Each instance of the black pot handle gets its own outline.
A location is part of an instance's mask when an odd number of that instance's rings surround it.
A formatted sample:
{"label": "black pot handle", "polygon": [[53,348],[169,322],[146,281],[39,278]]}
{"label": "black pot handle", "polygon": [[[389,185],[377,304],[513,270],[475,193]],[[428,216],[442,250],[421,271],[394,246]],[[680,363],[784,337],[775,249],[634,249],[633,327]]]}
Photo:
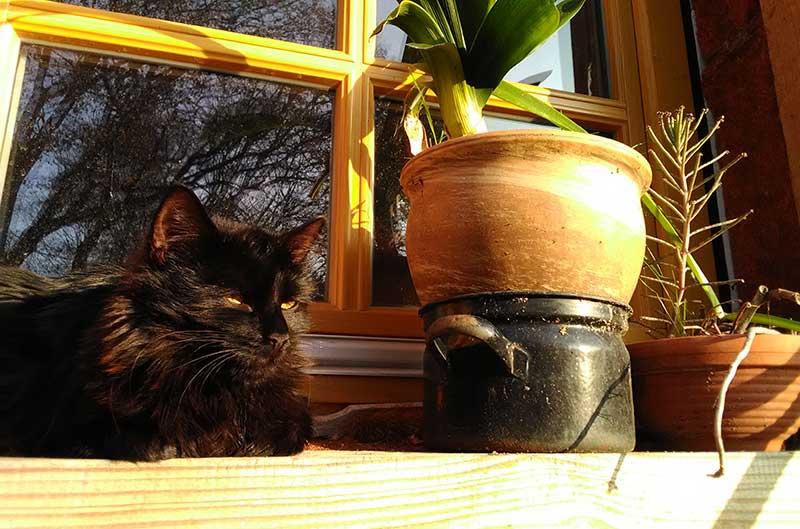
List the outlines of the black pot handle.
{"label": "black pot handle", "polygon": [[511,375],[527,383],[529,375],[529,368],[531,355],[519,344],[508,339],[493,325],[485,319],[468,315],[451,315],[438,318],[429,327],[427,331],[427,338],[439,354],[445,365],[449,364],[447,347],[441,339],[446,334],[458,334],[474,338],[488,345],[503,362]]}

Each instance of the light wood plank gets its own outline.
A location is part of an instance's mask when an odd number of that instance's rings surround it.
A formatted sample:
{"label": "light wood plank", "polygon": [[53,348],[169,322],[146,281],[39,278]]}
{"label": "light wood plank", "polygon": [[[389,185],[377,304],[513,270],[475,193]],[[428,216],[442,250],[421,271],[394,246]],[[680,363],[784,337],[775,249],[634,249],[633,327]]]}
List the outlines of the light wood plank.
{"label": "light wood plank", "polygon": [[797,527],[800,520],[800,454],[731,453],[727,475],[718,479],[709,476],[716,468],[715,454],[633,454],[622,458],[618,455],[505,455],[308,451],[294,458],[257,458],[174,460],[153,464],[74,460],[0,459],[0,527],[127,527],[211,527],[240,528],[263,527],[559,527],[704,528]]}

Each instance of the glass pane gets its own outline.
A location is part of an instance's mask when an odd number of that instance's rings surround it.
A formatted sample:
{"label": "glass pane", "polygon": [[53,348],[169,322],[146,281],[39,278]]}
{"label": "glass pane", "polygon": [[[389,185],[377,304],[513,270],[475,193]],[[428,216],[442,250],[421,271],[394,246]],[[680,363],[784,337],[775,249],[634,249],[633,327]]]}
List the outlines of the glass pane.
{"label": "glass pane", "polygon": [[[409,145],[402,127],[403,103],[384,98],[376,100],[375,121],[374,245],[373,256],[372,303],[377,306],[414,306],[419,305],[408,268],[405,244],[405,231],[409,205],[400,187],[400,173],[409,156]],[[435,134],[441,135],[442,125],[433,114]]]}
{"label": "glass pane", "polygon": [[[578,15],[540,48],[510,71],[505,79],[566,91],[609,98],[610,90],[607,71],[606,50],[602,14],[602,0],[588,0]],[[375,56],[391,60],[413,63],[419,60],[416,51],[405,47],[406,35],[398,29],[390,26],[377,37]],[[382,20],[396,5],[395,0],[376,0],[378,20]]]}
{"label": "glass pane", "polygon": [[[148,230],[151,215],[169,185],[180,182],[195,190],[212,213],[275,230],[283,230],[328,212],[333,93],[235,76],[142,63],[125,59],[26,45],[26,66],[7,179],[0,203],[0,263],[23,266],[45,275],[58,275],[96,263],[119,263]],[[322,243],[312,260],[320,297],[324,296],[327,273],[327,242]]]}
{"label": "glass pane", "polygon": [[[539,121],[534,118],[529,118],[518,116],[510,116],[491,113],[485,113],[484,117],[489,131],[517,130],[526,129],[548,129],[559,130],[558,127]],[[587,132],[594,135],[605,137],[611,139],[615,139],[615,134],[611,131],[605,131],[589,128],[587,128]]]}
{"label": "glass pane", "polygon": [[66,3],[116,12],[136,15],[259,36],[327,48],[335,48],[336,42],[337,0],[273,0],[263,1],[241,0],[62,0]]}
{"label": "glass pane", "polygon": [[553,129],[558,130],[558,127],[545,123],[539,122],[532,118],[526,118],[518,116],[510,117],[487,113],[484,116],[487,128],[491,132],[495,131],[529,129]]}
{"label": "glass pane", "polygon": [[[406,34],[401,30],[395,26],[387,25],[375,38],[376,43],[375,50],[375,57],[396,61],[410,63],[415,63],[419,61],[419,56],[416,51],[405,46],[407,38]],[[375,0],[376,4],[376,24],[381,21],[393,10],[397,7],[398,3],[394,0]]]}

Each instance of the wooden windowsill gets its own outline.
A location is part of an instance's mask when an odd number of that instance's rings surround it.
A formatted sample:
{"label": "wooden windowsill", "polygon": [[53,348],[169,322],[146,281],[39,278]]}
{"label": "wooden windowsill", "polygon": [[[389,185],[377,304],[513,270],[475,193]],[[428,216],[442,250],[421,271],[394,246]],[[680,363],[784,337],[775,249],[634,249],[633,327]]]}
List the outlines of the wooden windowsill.
{"label": "wooden windowsill", "polygon": [[362,527],[486,527],[490,526],[680,528],[796,527],[800,516],[800,453],[730,453],[726,473],[722,478],[709,477],[718,467],[715,453],[635,453],[622,457],[616,454],[532,454],[494,455],[308,450],[292,458],[181,459],[146,465],[98,460],[0,459],[0,527],[145,527],[149,528]]}

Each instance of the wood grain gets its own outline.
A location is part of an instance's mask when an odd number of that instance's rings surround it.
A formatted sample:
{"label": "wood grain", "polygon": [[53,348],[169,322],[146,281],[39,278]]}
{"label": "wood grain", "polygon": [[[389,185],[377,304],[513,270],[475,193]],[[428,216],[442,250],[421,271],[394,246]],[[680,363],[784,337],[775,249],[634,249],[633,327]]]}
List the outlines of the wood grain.
{"label": "wood grain", "polygon": [[310,451],[293,458],[190,459],[148,464],[84,460],[0,459],[0,526],[5,528],[66,527],[166,528],[343,527],[581,527],[682,528],[797,527],[800,511],[797,495],[800,481],[800,454],[731,453],[727,475],[717,479],[708,476],[716,470],[716,456],[710,453],[605,455],[509,455]]}

